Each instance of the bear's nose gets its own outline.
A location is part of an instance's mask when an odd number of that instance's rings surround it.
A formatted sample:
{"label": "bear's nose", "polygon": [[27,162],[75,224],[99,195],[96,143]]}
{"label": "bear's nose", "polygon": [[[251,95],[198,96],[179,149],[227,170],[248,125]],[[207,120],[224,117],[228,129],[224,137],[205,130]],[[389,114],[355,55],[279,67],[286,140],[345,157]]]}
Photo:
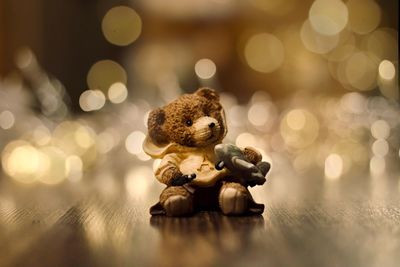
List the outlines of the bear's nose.
{"label": "bear's nose", "polygon": [[215,123],[213,122],[209,124],[209,128],[214,128],[215,127]]}

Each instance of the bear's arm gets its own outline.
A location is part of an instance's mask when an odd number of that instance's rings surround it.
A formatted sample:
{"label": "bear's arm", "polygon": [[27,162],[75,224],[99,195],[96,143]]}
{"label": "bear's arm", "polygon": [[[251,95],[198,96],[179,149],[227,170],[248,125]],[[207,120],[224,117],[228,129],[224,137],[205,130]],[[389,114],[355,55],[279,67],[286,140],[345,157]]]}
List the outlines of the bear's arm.
{"label": "bear's arm", "polygon": [[261,161],[262,160],[262,156],[260,152],[254,148],[250,147],[245,147],[247,148],[242,149],[242,151],[244,155],[248,161],[255,165]]}
{"label": "bear's arm", "polygon": [[171,183],[172,179],[181,175],[182,175],[178,167],[181,160],[179,156],[178,155],[173,153],[174,154],[169,154],[164,157],[161,162],[158,168],[156,169],[155,174],[156,177],[160,182],[165,184],[169,186]]}

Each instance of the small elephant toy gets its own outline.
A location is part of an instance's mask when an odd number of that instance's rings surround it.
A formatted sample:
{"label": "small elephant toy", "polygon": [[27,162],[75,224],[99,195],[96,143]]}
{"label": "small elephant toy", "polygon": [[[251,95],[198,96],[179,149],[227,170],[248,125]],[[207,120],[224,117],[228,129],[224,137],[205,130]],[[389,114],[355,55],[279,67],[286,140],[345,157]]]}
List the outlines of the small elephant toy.
{"label": "small elephant toy", "polygon": [[268,162],[262,161],[258,162],[256,165],[248,161],[241,149],[234,145],[230,144],[219,144],[214,147],[214,151],[217,159],[216,168],[217,170],[221,170],[225,167],[233,174],[237,177],[241,177],[243,183],[252,187],[256,185],[263,185],[266,181],[265,177],[269,170],[271,166]]}

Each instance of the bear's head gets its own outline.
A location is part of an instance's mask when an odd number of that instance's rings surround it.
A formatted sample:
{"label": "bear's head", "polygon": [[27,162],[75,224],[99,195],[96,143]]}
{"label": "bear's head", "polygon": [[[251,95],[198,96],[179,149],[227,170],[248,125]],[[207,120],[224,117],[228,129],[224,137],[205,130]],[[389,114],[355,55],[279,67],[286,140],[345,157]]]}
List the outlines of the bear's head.
{"label": "bear's head", "polygon": [[202,88],[191,94],[184,94],[174,101],[161,108],[158,108],[150,112],[148,120],[148,137],[152,143],[158,146],[164,146],[173,143],[188,147],[205,147],[209,145],[219,143],[223,138],[227,132],[225,120],[224,111],[219,101],[219,95],[212,89],[206,88]]}

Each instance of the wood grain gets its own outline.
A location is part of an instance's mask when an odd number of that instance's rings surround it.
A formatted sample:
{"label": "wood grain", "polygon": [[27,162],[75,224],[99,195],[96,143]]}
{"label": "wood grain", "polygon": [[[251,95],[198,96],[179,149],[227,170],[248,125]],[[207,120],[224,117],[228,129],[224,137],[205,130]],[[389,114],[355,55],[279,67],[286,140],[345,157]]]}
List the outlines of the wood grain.
{"label": "wood grain", "polygon": [[[371,179],[366,185],[359,182],[315,183],[313,188],[295,185],[291,179],[285,182],[287,190],[286,198],[278,194],[276,185],[271,185],[267,191],[261,191],[266,208],[263,216],[239,217],[227,217],[215,212],[202,212],[193,217],[185,218],[149,217],[148,208],[157,197],[158,190],[154,190],[145,199],[133,199],[121,193],[109,198],[88,187],[84,194],[76,194],[75,189],[67,187],[39,188],[22,188],[18,185],[2,184],[0,199],[0,266],[42,266],[230,266],[400,266],[400,204],[397,180],[389,179],[377,185]],[[255,194],[259,199],[261,194]]]}

